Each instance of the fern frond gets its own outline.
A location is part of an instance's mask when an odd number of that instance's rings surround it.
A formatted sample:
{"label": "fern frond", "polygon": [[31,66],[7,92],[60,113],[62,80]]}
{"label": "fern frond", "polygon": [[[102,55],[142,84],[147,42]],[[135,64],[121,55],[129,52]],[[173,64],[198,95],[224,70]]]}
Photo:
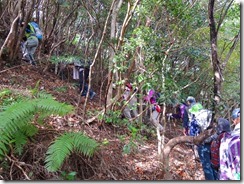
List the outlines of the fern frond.
{"label": "fern frond", "polygon": [[15,144],[14,149],[15,153],[18,153],[18,155],[21,155],[23,151],[23,147],[26,143],[27,141],[27,136],[20,131],[17,131],[14,135],[12,142],[14,142],[14,146]]}
{"label": "fern frond", "polygon": [[69,113],[73,111],[73,106],[65,104],[66,103],[61,103],[57,101],[56,101],[53,99],[37,99],[36,102],[37,107],[40,109],[51,112],[61,115],[64,115]]}
{"label": "fern frond", "polygon": [[99,144],[94,140],[86,136],[81,133],[73,132],[69,132],[71,133],[66,133],[57,138],[49,148],[46,154],[45,165],[48,171],[56,171],[60,168],[64,161],[72,152],[77,151],[87,156],[92,156]]}
{"label": "fern frond", "polygon": [[29,91],[31,92],[33,96],[35,96],[39,93],[39,89],[40,81],[39,79],[36,83],[35,87]]}
{"label": "fern frond", "polygon": [[47,156],[45,160],[46,164],[46,168],[50,171],[56,171],[61,165],[65,159],[65,158],[69,156],[73,148],[72,140],[70,136],[66,134],[64,134],[64,135],[57,138],[53,144],[49,147],[47,152]]}
{"label": "fern frond", "polygon": [[37,98],[44,99],[53,99],[54,97],[52,95],[42,91],[40,92],[36,95]]}
{"label": "fern frond", "polygon": [[9,122],[17,120],[21,120],[22,118],[26,116],[26,114],[32,114],[35,110],[33,101],[23,101],[16,103],[6,108],[4,112],[1,112],[0,117],[0,128],[3,122],[3,124],[8,124]]}
{"label": "fern frond", "polygon": [[9,136],[5,135],[2,134],[0,137],[0,158],[2,159],[5,154],[8,150],[7,145],[9,144],[10,140],[11,140]]}
{"label": "fern frond", "polygon": [[20,131],[25,135],[28,137],[32,137],[33,136],[38,132],[38,128],[32,124],[28,124],[30,123],[26,124],[23,126],[22,126]]}
{"label": "fern frond", "polygon": [[4,90],[0,90],[0,97],[1,97],[11,94],[11,90],[7,89],[2,89]]}
{"label": "fern frond", "polygon": [[11,143],[13,142],[14,144],[14,148],[16,154],[17,152],[20,156],[22,154],[24,146],[27,142],[28,137],[30,137],[34,135],[38,132],[38,128],[32,124],[24,124],[18,131],[13,134],[11,135],[13,135],[11,139]]}
{"label": "fern frond", "polygon": [[28,122],[32,119],[33,116],[34,115],[30,114],[21,119],[21,121],[19,120],[15,120],[11,121],[7,124],[0,123],[1,127],[0,132],[0,159],[4,158],[5,153],[9,152],[8,151],[8,146],[10,143],[11,145],[13,141],[15,136],[20,132],[21,134],[21,128],[22,130],[25,125],[27,130],[28,129],[30,129],[26,126],[30,124],[25,124]]}
{"label": "fern frond", "polygon": [[29,122],[30,123],[34,117],[35,113],[40,112],[42,113],[43,111],[48,112],[50,112],[45,115],[55,114],[60,115],[64,115],[73,111],[73,106],[69,105],[65,105],[64,103],[60,103],[56,101],[53,99],[30,99],[32,100],[21,101],[16,103],[9,106],[2,112],[0,112],[0,159],[4,157],[4,155],[8,150],[8,145],[11,144],[11,140],[13,139],[15,133],[19,132],[17,131],[21,131],[27,136],[31,136],[35,134],[37,130],[34,130],[32,126],[31,128],[32,132],[28,131],[28,126],[30,126]]}
{"label": "fern frond", "polygon": [[94,140],[89,138],[86,136],[80,133],[79,135],[78,133],[74,135],[74,146],[75,150],[76,150],[81,153],[82,153],[86,156],[92,156],[99,144]]}
{"label": "fern frond", "polygon": [[[14,106],[18,108],[16,108],[16,112],[13,113],[13,108],[5,109],[7,110],[1,113],[0,114],[0,131],[0,135],[2,135],[2,131],[7,135],[10,135],[14,133],[18,130],[28,122],[29,122],[33,119],[33,115],[34,109],[31,109],[28,103],[24,106],[23,107],[21,110],[19,106]],[[33,105],[32,108],[34,108]]]}

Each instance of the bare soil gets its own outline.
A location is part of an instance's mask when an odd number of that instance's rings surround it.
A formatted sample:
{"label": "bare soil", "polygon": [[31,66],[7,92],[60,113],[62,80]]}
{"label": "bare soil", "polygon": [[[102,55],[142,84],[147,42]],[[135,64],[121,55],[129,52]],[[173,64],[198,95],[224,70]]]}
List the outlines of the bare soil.
{"label": "bare soil", "polygon": [[[7,170],[0,170],[0,174],[3,180],[23,180],[27,179],[36,180],[61,180],[61,173],[57,172],[53,173],[48,172],[44,167],[44,158],[48,147],[55,137],[66,131],[80,131],[101,143],[106,139],[109,144],[100,147],[97,153],[91,159],[78,154],[72,154],[64,163],[61,170],[67,172],[77,171],[75,180],[205,180],[199,160],[195,158],[191,146],[187,145],[177,145],[170,154],[170,176],[162,177],[162,172],[160,163],[157,154],[157,137],[153,133],[147,136],[148,139],[138,144],[136,150],[130,154],[123,154],[123,147],[129,140],[129,133],[126,127],[104,123],[102,124],[96,120],[88,125],[82,124],[81,118],[83,114],[83,103],[78,104],[79,95],[77,86],[75,81],[69,78],[62,80],[59,76],[55,75],[53,70],[43,72],[43,68],[39,67],[34,67],[28,64],[12,67],[2,67],[0,71],[0,90],[4,88],[9,88],[15,90],[20,93],[27,94],[30,89],[34,89],[39,80],[39,90],[44,90],[54,96],[58,101],[73,105],[77,108],[76,114],[72,114],[64,117],[51,117],[46,120],[45,124],[34,138],[25,146],[24,153],[21,157],[10,156],[12,163],[8,162],[12,166]],[[103,105],[99,92],[99,86],[92,86],[98,95],[92,101],[88,99],[87,112],[92,112],[96,110],[101,110]],[[166,129],[166,135],[165,144],[170,139],[177,136],[182,136],[181,123],[179,122],[174,125],[168,123]],[[125,141],[119,140],[119,135],[125,135]]]}

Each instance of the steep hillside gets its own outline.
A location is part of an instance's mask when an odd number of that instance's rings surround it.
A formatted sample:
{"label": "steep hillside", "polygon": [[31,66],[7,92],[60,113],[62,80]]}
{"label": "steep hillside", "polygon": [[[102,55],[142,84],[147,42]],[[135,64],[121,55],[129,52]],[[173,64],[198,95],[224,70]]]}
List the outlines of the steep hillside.
{"label": "steep hillside", "polygon": [[[25,63],[23,65],[10,68],[1,68],[0,75],[0,90],[4,88],[8,88],[20,94],[28,95],[30,89],[34,89],[39,80],[38,90],[44,90],[52,95],[59,101],[74,105],[77,109],[77,113],[63,117],[51,117],[46,120],[44,128],[40,130],[36,137],[28,143],[22,156],[18,158],[12,157],[16,159],[9,170],[0,170],[0,174],[3,180],[21,180],[25,179],[40,180],[49,180],[64,179],[59,177],[62,173],[48,173],[44,168],[44,158],[47,148],[55,137],[59,134],[65,131],[81,131],[101,143],[106,141],[109,144],[103,144],[93,158],[86,158],[77,154],[72,154],[64,163],[62,170],[68,173],[73,171],[77,171],[76,180],[160,180],[164,179],[177,180],[202,180],[204,178],[199,160],[195,158],[191,146],[187,145],[177,145],[170,154],[170,171],[171,175],[166,178],[161,178],[161,170],[157,155],[157,138],[155,134],[150,134],[146,140],[137,145],[137,149],[130,154],[123,154],[123,147],[129,140],[129,133],[126,127],[120,126],[116,126],[106,123],[101,126],[101,122],[95,121],[88,125],[82,124],[83,103],[78,104],[79,95],[76,82],[71,79],[62,80],[52,72],[48,71],[44,73],[41,67],[34,67]],[[171,138],[181,135],[181,124],[177,122],[176,126],[171,125],[166,127],[166,142]],[[94,87],[98,95],[92,101],[88,100],[87,108],[89,112],[102,109],[102,100],[99,99],[99,88]],[[125,137],[122,142],[120,136]]]}

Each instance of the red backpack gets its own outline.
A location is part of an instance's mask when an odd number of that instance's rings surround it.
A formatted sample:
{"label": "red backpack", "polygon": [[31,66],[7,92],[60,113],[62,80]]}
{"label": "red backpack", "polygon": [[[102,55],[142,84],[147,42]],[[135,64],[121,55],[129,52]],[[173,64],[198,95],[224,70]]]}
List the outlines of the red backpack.
{"label": "red backpack", "polygon": [[221,140],[223,137],[225,133],[226,132],[222,132],[216,139],[212,141],[210,148],[211,154],[211,163],[214,168],[217,169],[219,168],[220,164],[219,151]]}

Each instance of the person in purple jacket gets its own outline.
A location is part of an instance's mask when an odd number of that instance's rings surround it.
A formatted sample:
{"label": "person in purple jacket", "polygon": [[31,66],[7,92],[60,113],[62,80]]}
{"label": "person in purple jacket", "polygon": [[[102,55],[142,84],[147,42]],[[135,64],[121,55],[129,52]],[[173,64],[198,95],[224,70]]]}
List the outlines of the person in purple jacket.
{"label": "person in purple jacket", "polygon": [[169,116],[170,116],[175,119],[180,119],[182,120],[183,132],[184,135],[188,135],[188,115],[187,111],[188,105],[185,103],[180,103],[175,106],[176,108],[176,113],[174,114],[170,113],[166,115]]}
{"label": "person in purple jacket", "polygon": [[232,132],[231,133],[224,136],[221,141],[220,148],[220,180],[240,180],[240,108],[237,108],[233,110],[231,117],[233,122],[234,128]]}

